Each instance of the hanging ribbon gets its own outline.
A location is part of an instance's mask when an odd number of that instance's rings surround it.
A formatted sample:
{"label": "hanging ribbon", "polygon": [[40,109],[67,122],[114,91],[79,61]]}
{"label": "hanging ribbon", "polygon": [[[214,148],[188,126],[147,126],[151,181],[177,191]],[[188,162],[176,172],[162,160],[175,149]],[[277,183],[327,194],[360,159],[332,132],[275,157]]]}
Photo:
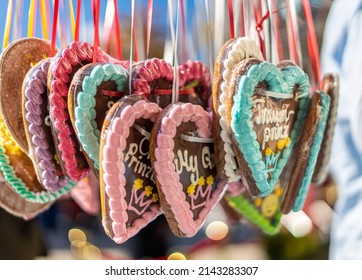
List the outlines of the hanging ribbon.
{"label": "hanging ribbon", "polygon": [[233,5],[233,0],[228,0],[228,5],[229,21],[230,35],[230,39],[234,39],[235,38],[234,23]]}
{"label": "hanging ribbon", "polygon": [[245,23],[244,6],[244,2],[245,1],[241,0],[240,15],[240,36],[243,37],[245,36]]}
{"label": "hanging ribbon", "polygon": [[30,37],[34,37],[35,28],[36,22],[36,0],[31,0],[29,9],[28,24],[28,32],[27,36]]}
{"label": "hanging ribbon", "polygon": [[99,22],[100,4],[100,0],[93,0],[93,8],[94,26],[94,37],[93,56],[93,62],[96,62],[97,60],[98,52],[98,48],[100,44],[99,33]]}
{"label": "hanging ribbon", "polygon": [[310,61],[312,69],[314,82],[317,89],[323,89],[323,83],[321,80],[320,58],[319,53],[318,45],[316,36],[312,14],[309,0],[303,0],[303,4],[305,16],[307,24],[307,35],[308,49]]}
{"label": "hanging ribbon", "polygon": [[131,34],[130,41],[131,39],[130,46],[130,58],[129,65],[130,63],[129,70],[129,91],[131,95],[132,93],[132,79],[133,53],[133,43],[134,28],[134,24],[135,6],[135,0],[132,0],[131,3]]}
{"label": "hanging ribbon", "polygon": [[207,37],[208,46],[209,62],[209,71],[211,75],[211,80],[213,77],[214,72],[213,69],[214,62],[213,59],[213,54],[212,41],[210,27],[211,26],[210,17],[209,13],[208,0],[204,0],[204,4],[206,13],[206,19]]}
{"label": "hanging ribbon", "polygon": [[147,16],[146,39],[146,59],[150,58],[149,57],[150,42],[151,34],[152,21],[153,9],[153,0],[148,0],[147,9]]}
{"label": "hanging ribbon", "polygon": [[114,8],[115,12],[114,21],[116,33],[116,45],[117,49],[118,59],[121,60],[123,59],[122,52],[121,35],[119,17],[117,0],[114,0]]}
{"label": "hanging ribbon", "polygon": [[45,0],[40,0],[41,19],[42,29],[42,34],[44,39],[47,40],[48,40],[48,30],[47,15],[45,3]]}
{"label": "hanging ribbon", "polygon": [[56,35],[56,31],[58,19],[59,4],[59,0],[55,0],[54,3],[53,17],[52,32],[51,42],[50,53],[50,57],[53,57],[55,53]]}
{"label": "hanging ribbon", "polygon": [[74,36],[74,41],[79,41],[79,37],[80,23],[81,6],[82,2],[81,0],[77,0],[76,17],[75,27]]}
{"label": "hanging ribbon", "polygon": [[284,60],[284,55],[283,44],[281,39],[280,30],[280,22],[278,6],[278,0],[268,0],[269,11],[270,13],[271,18],[272,36],[272,62],[275,63]]}
{"label": "hanging ribbon", "polygon": [[174,26],[172,0],[168,0],[168,6],[169,18],[171,35],[171,39],[173,51],[173,60],[174,74],[174,78],[172,92],[172,103],[174,103],[178,101],[179,97],[179,84],[178,65],[177,44],[178,33],[179,11],[179,0],[178,0],[176,8],[176,36],[175,33]]}
{"label": "hanging ribbon", "polygon": [[9,0],[8,5],[6,19],[5,27],[4,31],[3,44],[3,49],[5,49],[9,42],[9,39],[11,27],[11,23],[13,7],[13,0]]}
{"label": "hanging ribbon", "polygon": [[181,29],[182,35],[181,33],[182,45],[182,54],[183,62],[186,62],[187,58],[186,47],[186,26],[185,19],[186,21],[185,14],[184,0],[180,0],[181,19]]}
{"label": "hanging ribbon", "polygon": [[75,18],[73,5],[72,0],[69,0],[69,11],[71,27],[72,37],[72,38],[75,42]]}

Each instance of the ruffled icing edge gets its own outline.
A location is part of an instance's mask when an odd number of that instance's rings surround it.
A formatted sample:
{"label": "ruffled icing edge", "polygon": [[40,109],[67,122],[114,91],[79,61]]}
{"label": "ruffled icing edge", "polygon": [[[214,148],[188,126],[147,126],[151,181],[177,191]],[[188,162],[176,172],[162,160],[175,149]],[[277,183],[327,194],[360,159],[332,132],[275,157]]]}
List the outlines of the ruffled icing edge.
{"label": "ruffled icing edge", "polygon": [[[253,65],[246,74],[242,76],[238,85],[237,92],[233,97],[234,101],[232,112],[231,129],[233,132],[239,148],[248,164],[251,171],[257,187],[261,191],[260,195],[264,197],[270,194],[290,156],[303,121],[307,113],[306,111],[309,101],[309,80],[307,75],[297,66],[287,66],[281,71],[274,65],[264,61],[259,64]],[[262,155],[260,151],[260,146],[257,141],[255,132],[253,128],[251,108],[252,104],[252,98],[255,86],[261,81],[267,80],[268,77],[276,82],[269,84],[271,91],[282,93],[290,93],[295,85],[299,85],[299,100],[297,116],[293,127],[290,133],[291,142],[289,146],[284,149],[278,161],[276,169],[272,173],[269,183],[265,171],[266,169],[265,164],[262,160]],[[269,76],[272,72],[276,75],[273,77]]]}
{"label": "ruffled icing edge", "polygon": [[[90,168],[79,169],[77,166],[77,159],[75,156],[77,143],[70,137],[74,131],[72,125],[68,124],[69,115],[66,110],[67,108],[67,103],[63,98],[67,96],[69,88],[65,85],[69,82],[69,75],[73,72],[73,67],[79,64],[79,61],[87,61],[92,62],[93,56],[93,46],[86,42],[72,42],[71,44],[60,51],[61,55],[51,62],[51,72],[53,76],[53,81],[51,81],[50,86],[49,102],[51,107],[50,111],[50,115],[55,128],[58,132],[57,136],[59,140],[58,148],[61,152],[61,158],[64,163],[66,172],[69,177],[76,181],[79,181],[89,173]],[[107,62],[107,56],[104,56],[102,50],[98,47],[97,56],[98,54],[97,61],[103,62]]]}
{"label": "ruffled icing edge", "polygon": [[[101,181],[102,189],[101,195],[108,195],[108,205],[111,213],[102,213],[108,217],[103,216],[103,220],[110,218],[112,222],[112,229],[114,236],[111,238],[117,243],[122,243],[138,233],[145,226],[156,218],[161,214],[159,203],[152,204],[151,211],[144,212],[141,217],[135,220],[132,227],[126,227],[126,223],[128,219],[126,211],[127,207],[127,203],[125,199],[126,195],[126,191],[124,187],[126,180],[124,174],[115,175],[114,167],[116,166],[117,170],[125,170],[124,157],[124,151],[126,147],[127,136],[136,119],[144,118],[154,121],[162,110],[156,103],[148,102],[144,100],[139,100],[135,104],[126,106],[123,110],[120,117],[114,118],[107,129],[104,146],[102,150],[103,158],[101,167],[103,176]],[[105,197],[100,200],[105,203]],[[106,226],[107,222],[103,222],[103,225]],[[119,106],[116,102],[113,106]],[[106,155],[111,155],[110,159]],[[105,232],[108,232],[108,227]]]}
{"label": "ruffled icing edge", "polygon": [[[18,194],[22,197],[27,201],[35,203],[45,203],[53,201],[62,196],[68,193],[75,185],[73,182],[69,182],[69,186],[65,186],[61,189],[53,192],[51,191],[34,192],[29,190],[22,180],[16,176],[14,169],[10,164],[10,161],[6,153],[7,153],[5,146],[12,146],[16,150],[11,150],[8,152],[15,153],[20,153],[19,156],[21,156],[24,154],[20,148],[11,137],[1,117],[0,118],[0,169],[3,175],[5,180],[15,191]],[[15,147],[18,146],[18,149]]]}
{"label": "ruffled icing edge", "polygon": [[143,65],[137,70],[137,76],[133,79],[132,84],[133,89],[132,93],[134,94],[143,96],[147,98],[151,92],[151,87],[150,83],[156,80],[163,79],[169,82],[173,82],[173,69],[172,65],[166,62],[164,59],[153,58],[148,60],[144,61]]}
{"label": "ruffled icing edge", "polygon": [[321,118],[318,124],[316,133],[314,137],[313,142],[304,177],[303,178],[302,183],[297,196],[293,209],[293,211],[300,211],[304,204],[312,178],[314,170],[317,160],[326,127],[329,112],[330,108],[330,98],[325,92],[320,92],[321,102]]}
{"label": "ruffled icing edge", "polygon": [[194,122],[198,133],[198,137],[207,138],[211,136],[211,126],[208,113],[200,106],[188,103],[182,104],[174,104],[166,116],[163,116],[157,139],[157,143],[155,149],[154,169],[159,187],[163,194],[177,223],[178,229],[187,237],[191,237],[195,235],[204,223],[207,216],[213,209],[226,190],[226,182],[220,181],[211,195],[208,206],[201,211],[199,216],[195,221],[193,218],[193,213],[190,208],[190,204],[186,200],[182,185],[180,182],[180,177],[173,162],[174,156],[173,152],[174,140],[176,129],[182,122]]}
{"label": "ruffled icing edge", "polygon": [[[83,79],[82,86],[82,91],[80,91],[77,97],[78,100],[87,99],[89,102],[77,102],[77,106],[75,108],[75,126],[78,133],[78,138],[81,143],[84,150],[93,161],[95,168],[99,169],[99,159],[100,137],[100,131],[95,121],[96,116],[95,107],[91,105],[96,103],[95,96],[97,92],[97,88],[103,81],[112,80],[117,84],[117,91],[124,91],[128,81],[128,73],[121,65],[113,64],[104,64],[102,65],[98,65],[92,69],[91,73]],[[91,114],[94,110],[95,114]]]}
{"label": "ruffled icing edge", "polygon": [[224,150],[225,152],[224,167],[223,167],[225,175],[229,178],[228,182],[234,182],[240,180],[240,175],[237,169],[236,156],[233,149],[233,144],[230,127],[227,121],[227,109],[226,105],[227,93],[231,76],[232,70],[237,63],[247,58],[253,58],[264,59],[261,52],[255,41],[247,37],[242,37],[237,39],[233,44],[232,42],[231,50],[228,51],[227,56],[223,62],[223,67],[222,80],[220,88],[221,93],[219,97],[220,105],[218,108],[218,113],[220,116],[219,123],[221,131],[220,133],[220,137],[223,143]]}

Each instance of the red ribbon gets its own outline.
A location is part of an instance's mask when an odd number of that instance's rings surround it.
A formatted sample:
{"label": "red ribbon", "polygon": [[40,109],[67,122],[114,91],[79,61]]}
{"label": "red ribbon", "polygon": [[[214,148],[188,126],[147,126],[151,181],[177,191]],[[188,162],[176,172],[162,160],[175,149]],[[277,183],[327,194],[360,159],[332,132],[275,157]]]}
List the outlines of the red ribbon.
{"label": "red ribbon", "polygon": [[134,15],[134,19],[133,34],[134,51],[134,56],[135,62],[138,62],[139,61],[137,41],[136,30],[136,15]]}
{"label": "red ribbon", "polygon": [[[156,89],[155,92],[156,94],[161,95],[172,95],[172,89]],[[180,89],[179,92],[180,95],[184,95],[191,94],[195,93],[194,88],[191,88],[187,89]]]}
{"label": "red ribbon", "polygon": [[119,16],[118,11],[118,7],[117,0],[114,0],[114,4],[115,14],[114,21],[116,32],[116,39],[117,51],[119,60],[121,60],[123,59],[122,52],[121,35],[120,28]]}
{"label": "red ribbon", "polygon": [[111,97],[119,97],[123,95],[125,93],[117,91],[113,91],[101,89],[99,92],[103,95]]}
{"label": "red ribbon", "polygon": [[82,1],[81,0],[77,0],[76,18],[75,33],[75,41],[79,41],[79,35],[80,23],[80,19],[81,5]]}
{"label": "red ribbon", "polygon": [[58,18],[59,4],[59,0],[55,0],[54,3],[53,17],[52,32],[51,43],[50,52],[50,56],[53,57],[55,53],[56,35],[56,30]]}
{"label": "red ribbon", "polygon": [[91,3],[93,3],[92,7],[93,7],[94,28],[94,38],[93,57],[93,62],[96,62],[97,60],[98,48],[100,44],[99,35],[99,22],[100,4],[100,0],[95,0]]}
{"label": "red ribbon", "polygon": [[231,39],[233,39],[235,38],[234,23],[233,5],[233,0],[228,0],[228,6],[229,20],[230,36]]}
{"label": "red ribbon", "polygon": [[303,4],[307,25],[307,34],[308,50],[310,58],[310,62],[312,67],[313,76],[316,88],[318,89],[322,89],[322,82],[320,81],[321,77],[320,60],[318,45],[316,36],[312,14],[309,0],[303,0]]}

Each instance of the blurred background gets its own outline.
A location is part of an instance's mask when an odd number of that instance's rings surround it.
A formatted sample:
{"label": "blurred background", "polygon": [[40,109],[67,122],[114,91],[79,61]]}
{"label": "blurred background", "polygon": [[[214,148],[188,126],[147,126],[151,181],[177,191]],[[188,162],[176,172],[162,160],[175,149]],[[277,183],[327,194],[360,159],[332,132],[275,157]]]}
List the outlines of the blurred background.
{"label": "blurred background", "polygon": [[[171,232],[163,216],[161,216],[124,244],[118,245],[105,235],[101,222],[101,214],[90,215],[83,211],[75,201],[68,197],[59,200],[48,210],[33,220],[27,222],[15,217],[0,209],[0,258],[5,259],[163,259],[171,258],[210,259],[328,259],[328,251],[330,223],[337,194],[334,179],[330,176],[323,186],[311,186],[309,194],[303,211],[287,215],[282,218],[282,226],[280,232],[272,236],[266,235],[246,220],[226,211],[221,202],[209,217],[201,231],[193,238],[177,238]],[[218,51],[230,35],[229,30],[226,1],[208,1],[208,16],[203,1],[185,0],[186,34],[186,55],[188,59],[199,60],[212,67]],[[154,5],[149,57],[157,57],[172,61],[172,51],[167,4],[167,0],[154,0]],[[108,6],[113,5],[113,1],[101,1],[100,23],[101,47],[114,57],[118,56],[110,27],[109,17],[112,13]],[[135,24],[137,49],[140,61],[146,58],[146,17],[147,1],[137,1],[135,3]],[[119,9],[123,60],[130,59],[131,26],[131,1],[118,1]],[[28,20],[30,1],[14,1],[16,12],[14,17],[10,41],[27,36]],[[57,32],[57,46],[61,47],[72,41],[71,20],[69,12],[70,2],[60,1],[60,21]],[[317,37],[320,47],[322,39],[325,20],[332,0],[315,1],[311,2]],[[81,23],[80,39],[93,43],[94,27],[90,2],[83,1]],[[7,1],[0,1],[0,39],[2,39],[7,9]],[[306,37],[306,23],[300,18],[299,27],[300,37]],[[43,37],[39,19],[34,28],[34,36]],[[306,40],[300,40],[303,57],[308,57]],[[283,42],[287,42],[286,27],[282,25],[280,31]],[[223,7],[224,17],[217,20],[215,10]],[[308,59],[304,59],[304,70],[309,71]],[[301,1],[295,1],[298,13],[301,9]],[[287,7],[287,1],[279,1],[280,7]],[[14,229],[10,234],[5,229],[13,225]],[[220,21],[224,23],[217,31],[215,27]],[[208,42],[208,35],[212,40],[212,48]],[[241,1],[235,0],[233,5],[237,6]],[[78,1],[72,1],[74,8]],[[283,8],[279,15],[283,18]],[[183,50],[179,47],[179,57]],[[237,27],[236,34],[241,31]],[[288,59],[288,49],[285,52]],[[236,16],[235,21],[241,20]]]}

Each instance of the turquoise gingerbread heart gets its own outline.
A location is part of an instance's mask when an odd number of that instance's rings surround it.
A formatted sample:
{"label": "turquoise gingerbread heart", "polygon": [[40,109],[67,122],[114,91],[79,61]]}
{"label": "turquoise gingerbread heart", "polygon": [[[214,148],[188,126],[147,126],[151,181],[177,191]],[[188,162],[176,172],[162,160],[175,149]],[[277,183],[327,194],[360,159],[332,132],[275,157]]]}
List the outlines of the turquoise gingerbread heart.
{"label": "turquoise gingerbread heart", "polygon": [[[128,73],[121,65],[108,63],[98,63],[98,65],[92,65],[92,64],[83,67],[92,68],[89,70],[81,68],[77,73],[80,79],[81,89],[77,94],[73,95],[75,99],[74,119],[75,119],[74,125],[76,129],[78,138],[85,152],[93,162],[96,169],[99,169],[99,158],[100,136],[101,124],[108,109],[110,109],[114,102],[122,97],[128,85]],[[116,89],[112,91],[110,90],[104,90],[110,99],[103,99],[98,102],[106,104],[97,104],[97,98],[100,98],[101,85],[108,81],[114,81]],[[99,106],[100,110],[95,107]],[[101,118],[98,117],[102,114]]]}
{"label": "turquoise gingerbread heart", "polygon": [[289,63],[281,69],[270,63],[253,59],[244,61],[236,75],[236,85],[232,96],[233,102],[230,114],[230,124],[233,132],[235,145],[240,152],[251,173],[251,177],[262,197],[269,195],[273,190],[290,156],[306,117],[309,100],[309,94],[310,86],[308,76],[298,67]]}

